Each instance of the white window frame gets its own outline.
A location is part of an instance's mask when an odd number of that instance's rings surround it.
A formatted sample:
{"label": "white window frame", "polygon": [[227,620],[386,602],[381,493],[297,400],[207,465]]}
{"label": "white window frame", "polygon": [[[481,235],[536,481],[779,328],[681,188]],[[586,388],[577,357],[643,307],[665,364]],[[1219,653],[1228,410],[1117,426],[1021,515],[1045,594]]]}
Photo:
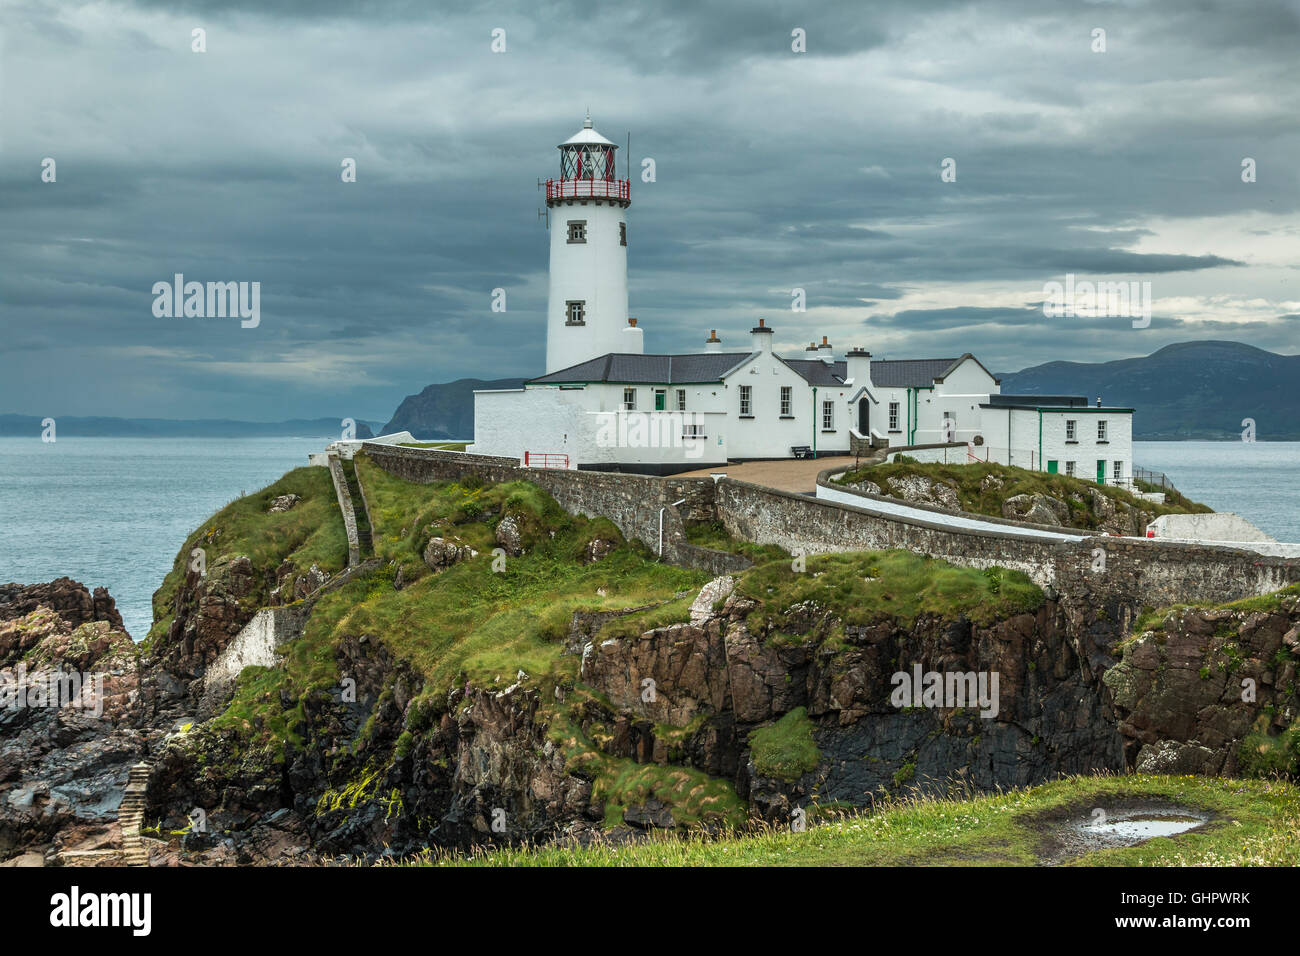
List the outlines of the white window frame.
{"label": "white window frame", "polygon": [[788,417],[792,415],[792,386],[781,386],[780,391],[780,415]]}
{"label": "white window frame", "polygon": [[1065,474],[1070,477],[1076,477],[1076,461],[1065,461],[1066,469]]}
{"label": "white window frame", "polygon": [[832,400],[824,400],[822,404],[822,431],[834,431],[834,412],[835,402]]}
{"label": "white window frame", "polygon": [[1066,420],[1066,432],[1065,441],[1077,441],[1077,420]]}
{"label": "white window frame", "polygon": [[752,386],[746,385],[740,385],[740,416],[752,416],[752,410],[753,406],[752,397]]}
{"label": "white window frame", "polygon": [[623,391],[623,409],[630,411],[635,411],[637,406],[637,389],[634,387],[625,387]]}
{"label": "white window frame", "polygon": [[1112,481],[1117,484],[1121,482],[1123,478],[1123,464],[1122,460],[1114,460],[1112,466]]}
{"label": "white window frame", "polygon": [[899,431],[900,409],[900,402],[894,401],[889,403],[888,420],[888,429],[892,432]]}
{"label": "white window frame", "polygon": [[685,411],[687,407],[687,393],[685,389],[676,389],[676,411]]}
{"label": "white window frame", "polygon": [[1108,431],[1107,420],[1102,419],[1097,421],[1098,427],[1097,441],[1108,441]]}
{"label": "white window frame", "polygon": [[567,222],[568,233],[567,236],[567,242],[571,244],[585,244],[587,241],[586,230],[587,220],[571,220]]}
{"label": "white window frame", "polygon": [[585,300],[568,300],[566,303],[566,325],[573,326],[585,326]]}

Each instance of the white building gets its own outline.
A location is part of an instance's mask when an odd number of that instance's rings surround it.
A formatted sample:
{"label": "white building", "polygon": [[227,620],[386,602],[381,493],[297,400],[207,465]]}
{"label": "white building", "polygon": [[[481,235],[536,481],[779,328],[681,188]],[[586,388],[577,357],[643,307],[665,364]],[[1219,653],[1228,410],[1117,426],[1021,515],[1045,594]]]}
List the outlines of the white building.
{"label": "white building", "polygon": [[593,130],[589,116],[582,130],[560,145],[561,176],[546,182],[551,234],[546,373],[513,390],[475,392],[475,453],[517,457],[527,465],[666,474],[745,460],[850,454],[868,445],[898,447],[958,441],[969,444],[968,460],[989,460],[1110,480],[1131,476],[1131,409],[1089,407],[1082,397],[1001,396],[999,380],[969,352],[957,358],[877,360],[859,346],[837,361],[825,335],[798,355],[782,356],[773,351],[774,328],[760,318],[742,348],[726,348],[714,329],[699,353],[645,354],[642,328],[627,313],[627,214],[631,184],[615,177],[615,145]]}

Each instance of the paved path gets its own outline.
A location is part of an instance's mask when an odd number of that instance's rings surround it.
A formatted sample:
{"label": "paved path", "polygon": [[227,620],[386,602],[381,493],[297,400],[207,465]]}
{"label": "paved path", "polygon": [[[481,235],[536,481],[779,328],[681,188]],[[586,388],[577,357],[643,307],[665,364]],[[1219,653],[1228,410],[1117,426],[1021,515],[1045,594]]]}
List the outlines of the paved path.
{"label": "paved path", "polygon": [[673,477],[707,477],[713,474],[724,473],[730,478],[793,493],[814,493],[816,489],[816,476],[822,470],[833,467],[851,467],[859,459],[849,456],[813,459],[790,459],[749,462],[687,472]]}

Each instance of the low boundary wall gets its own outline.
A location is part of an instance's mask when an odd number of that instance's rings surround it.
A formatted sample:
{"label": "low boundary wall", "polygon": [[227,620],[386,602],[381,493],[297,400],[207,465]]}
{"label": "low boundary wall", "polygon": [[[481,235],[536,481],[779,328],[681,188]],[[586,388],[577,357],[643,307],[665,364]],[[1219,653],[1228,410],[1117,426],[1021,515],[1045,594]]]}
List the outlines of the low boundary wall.
{"label": "low boundary wall", "polygon": [[[1137,607],[1198,601],[1223,602],[1265,593],[1300,580],[1300,563],[1230,548],[1102,536],[1060,542],[1007,530],[956,529],[940,521],[872,512],[866,496],[860,506],[788,493],[732,479],[680,478],[522,468],[512,459],[367,444],[364,449],[375,463],[397,477],[423,483],[475,474],[487,481],[526,480],[545,488],[569,513],[606,516],[626,534],[657,550],[659,509],[664,508],[664,556],[667,560],[720,573],[738,571],[749,564],[742,556],[695,547],[686,542],[682,520],[717,520],[736,538],[806,553],[904,548],[963,566],[985,568],[996,565],[1021,570],[1042,587],[1061,590],[1080,602],[1114,598]],[[685,498],[680,514],[672,503]]]}

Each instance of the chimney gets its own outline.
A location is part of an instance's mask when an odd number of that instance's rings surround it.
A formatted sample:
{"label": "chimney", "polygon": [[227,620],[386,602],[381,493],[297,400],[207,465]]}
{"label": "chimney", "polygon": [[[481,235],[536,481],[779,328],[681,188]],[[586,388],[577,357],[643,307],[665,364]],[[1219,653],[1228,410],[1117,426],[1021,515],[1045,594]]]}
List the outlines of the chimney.
{"label": "chimney", "polygon": [[834,363],[833,348],[828,341],[827,336],[823,336],[821,344],[818,347],[818,354],[822,361],[828,364]]}
{"label": "chimney", "polygon": [[810,360],[814,360],[818,358],[818,345],[814,342],[810,342],[809,346],[805,350],[805,354],[804,358]]}
{"label": "chimney", "polygon": [[722,344],[716,333],[716,329],[713,329],[709,338],[705,341],[705,352],[720,352]]}
{"label": "chimney", "polygon": [[848,380],[852,383],[854,390],[864,386],[872,388],[870,373],[871,353],[860,347],[855,347],[846,354],[847,366],[846,372]]}
{"label": "chimney", "polygon": [[774,332],[773,328],[765,326],[765,319],[760,318],[758,326],[751,329],[751,339],[754,350],[767,353],[771,353],[772,349],[772,336]]}
{"label": "chimney", "polygon": [[643,330],[637,326],[637,319],[633,317],[628,317],[628,326],[622,331],[622,352],[626,354],[632,354],[641,355],[644,351]]}

